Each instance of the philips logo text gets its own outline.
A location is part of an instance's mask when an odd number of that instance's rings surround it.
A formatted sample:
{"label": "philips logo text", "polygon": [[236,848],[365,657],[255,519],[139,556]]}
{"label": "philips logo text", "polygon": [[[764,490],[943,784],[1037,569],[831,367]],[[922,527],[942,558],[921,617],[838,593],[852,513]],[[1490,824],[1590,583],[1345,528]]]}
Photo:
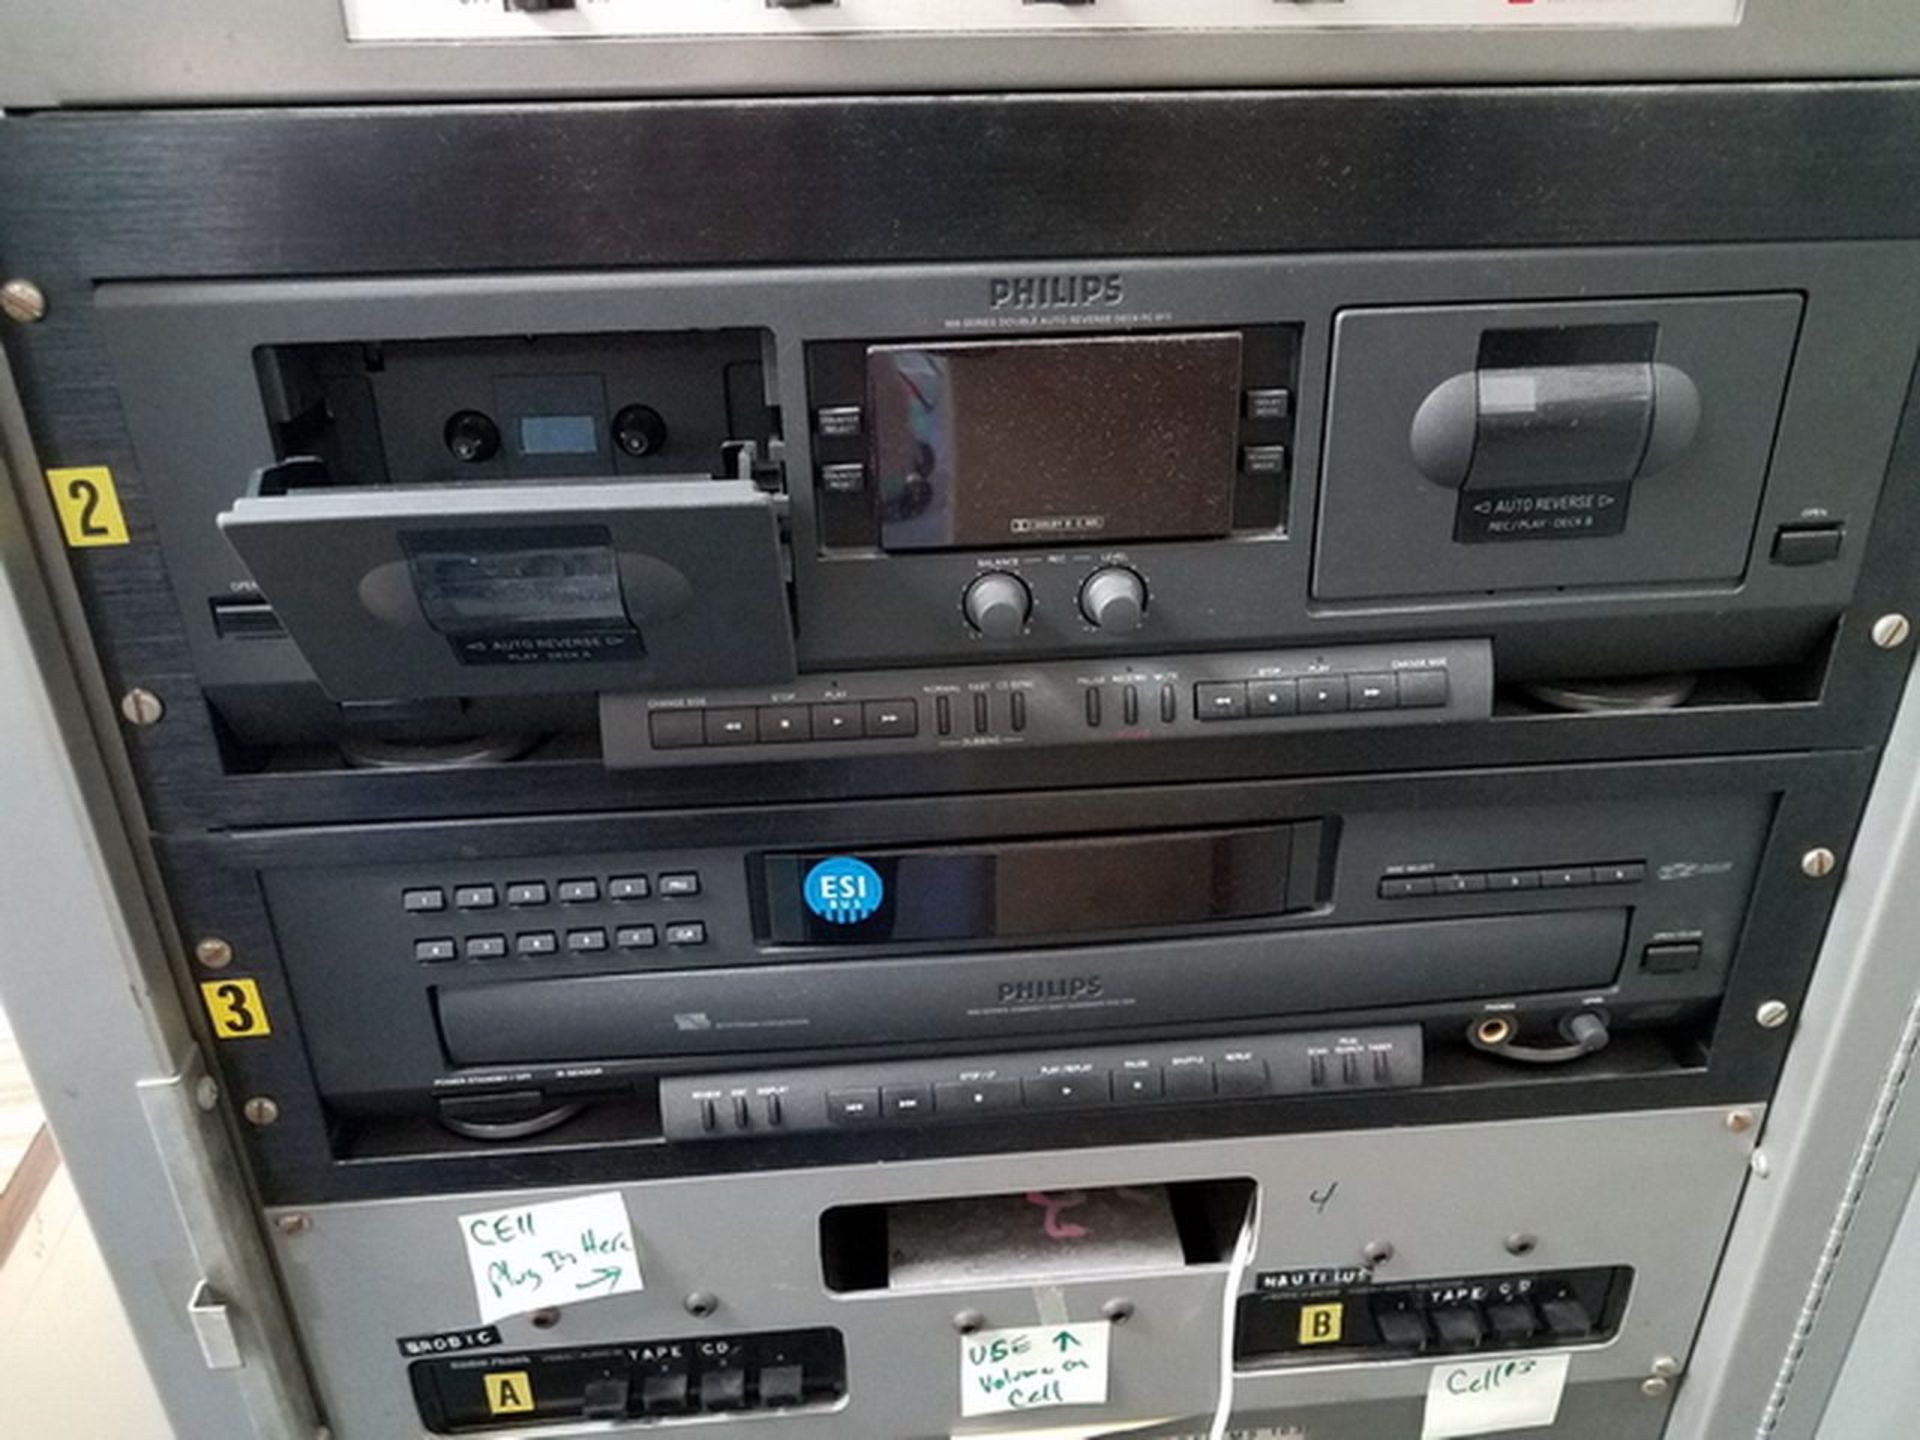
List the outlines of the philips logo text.
{"label": "philips logo text", "polygon": [[1073,1000],[1099,997],[1103,991],[1102,977],[1094,975],[1055,979],[1002,982],[997,989],[1000,1003],[1023,1003],[1051,1000]]}
{"label": "philips logo text", "polygon": [[1116,307],[1124,302],[1124,285],[1122,275],[1110,273],[1022,276],[993,278],[989,283],[989,305],[994,310],[1053,310]]}

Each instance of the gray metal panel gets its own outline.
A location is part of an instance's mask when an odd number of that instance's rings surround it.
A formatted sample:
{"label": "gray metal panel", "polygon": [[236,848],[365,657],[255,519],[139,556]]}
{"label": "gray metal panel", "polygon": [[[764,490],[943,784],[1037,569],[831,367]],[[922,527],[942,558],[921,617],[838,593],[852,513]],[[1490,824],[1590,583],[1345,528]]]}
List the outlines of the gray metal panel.
{"label": "gray metal panel", "polygon": [[0,101],[13,106],[170,102],[678,93],[1304,84],[1912,74],[1920,70],[1920,35],[1908,0],[1853,0],[1843,7],[1792,0],[1748,0],[1743,24],[1734,29],[1493,32],[1483,28],[1363,33],[1288,29],[1276,33],[828,38],[348,45],[339,6],[318,0],[74,0],[13,16],[0,58]]}
{"label": "gray metal panel", "polygon": [[1843,1363],[1816,1432],[1817,1440],[1894,1440],[1911,1432],[1914,1417],[1920,1414],[1920,1370],[1912,1361],[1920,1351],[1920,1309],[1913,1302],[1920,1289],[1920,1188],[1910,1192],[1898,1228],[1878,1270],[1872,1293],[1847,1346]]}
{"label": "gray metal panel", "polygon": [[[7,469],[32,486],[37,473],[4,359],[0,361],[0,731],[9,761],[0,798],[0,933],[7,935],[0,994],[142,1351],[171,1419],[184,1435],[283,1438],[311,1432],[311,1411],[251,1217],[242,1202],[236,1163],[215,1121],[194,1104],[192,1043],[166,971],[163,942],[88,710],[87,690],[102,714],[96,674],[72,659],[30,539],[48,540],[46,507],[11,488]],[[211,1281],[235,1310],[248,1365],[217,1373],[210,1370],[189,1321],[188,1302],[202,1281]]]}
{"label": "gray metal panel", "polygon": [[1737,1436],[1805,1440],[1814,1434],[1920,1167],[1920,1109],[1902,1099],[1920,1040],[1920,994],[1914,966],[1914,939],[1920,928],[1920,796],[1920,674],[1912,678],[1860,831],[1763,1138],[1766,1179],[1751,1187],[1729,1244],[1721,1281],[1701,1335],[1695,1381],[1680,1393],[1671,1440],[1728,1440]]}
{"label": "gray metal panel", "polygon": [[[847,1334],[850,1395],[842,1412],[752,1422],[748,1430],[800,1440],[951,1435],[957,1426],[955,1310],[976,1307],[992,1326],[1039,1323],[1048,1300],[1026,1285],[829,1294],[822,1283],[818,1216],[834,1206],[962,1195],[1251,1176],[1261,1187],[1251,1270],[1351,1265],[1370,1241],[1393,1245],[1382,1280],[1598,1264],[1633,1265],[1637,1287],[1617,1338],[1575,1353],[1569,1413],[1585,1416],[1568,1435],[1653,1435],[1632,1410],[1602,1431],[1584,1395],[1596,1384],[1618,1399],[1664,1355],[1684,1362],[1749,1158],[1748,1136],[1730,1132],[1721,1109],[1057,1152],[688,1179],[625,1187],[647,1289],[566,1309],[550,1329],[518,1316],[501,1323],[506,1347],[701,1335],[832,1323]],[[579,1192],[553,1191],[404,1199],[312,1208],[309,1227],[275,1232],[280,1262],[339,1440],[390,1440],[418,1428],[396,1338],[473,1326],[476,1318],[457,1216]],[[1215,1399],[1225,1263],[1059,1286],[1068,1317],[1088,1320],[1115,1294],[1133,1299],[1137,1313],[1115,1335],[1112,1417],[1210,1414]],[[1431,1362],[1406,1361],[1247,1372],[1236,1379],[1236,1408],[1306,1424],[1314,1436],[1412,1436]],[[1319,1408],[1385,1400],[1368,1427],[1353,1415],[1320,1428]],[[681,1299],[696,1289],[719,1296],[719,1310],[708,1320],[690,1319]],[[1539,1247],[1522,1262],[1506,1254],[1505,1236],[1533,1231]],[[1633,1396],[1649,1415],[1664,1402]]]}

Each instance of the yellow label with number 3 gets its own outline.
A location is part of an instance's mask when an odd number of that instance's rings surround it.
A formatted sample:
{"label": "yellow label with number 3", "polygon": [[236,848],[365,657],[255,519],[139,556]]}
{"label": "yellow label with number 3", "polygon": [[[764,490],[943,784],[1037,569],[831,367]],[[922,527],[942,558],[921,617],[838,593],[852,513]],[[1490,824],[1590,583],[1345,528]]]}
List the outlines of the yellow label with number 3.
{"label": "yellow label with number 3", "polygon": [[224,1040],[259,1037],[271,1034],[271,1027],[257,982],[251,979],[228,979],[202,983],[200,989],[217,1038]]}
{"label": "yellow label with number 3", "polygon": [[106,466],[47,470],[46,478],[67,543],[72,548],[126,545],[129,537],[111,473]]}

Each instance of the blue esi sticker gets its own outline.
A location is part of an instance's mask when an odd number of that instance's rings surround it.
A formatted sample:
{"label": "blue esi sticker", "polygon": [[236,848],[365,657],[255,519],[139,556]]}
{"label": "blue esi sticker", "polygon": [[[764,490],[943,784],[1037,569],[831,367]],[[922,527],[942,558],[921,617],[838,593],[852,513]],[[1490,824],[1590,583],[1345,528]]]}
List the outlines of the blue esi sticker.
{"label": "blue esi sticker", "polygon": [[836,856],[816,863],[807,873],[803,885],[804,902],[814,914],[832,924],[847,925],[864,921],[879,909],[884,895],[884,882],[876,869],[860,859],[847,856]]}

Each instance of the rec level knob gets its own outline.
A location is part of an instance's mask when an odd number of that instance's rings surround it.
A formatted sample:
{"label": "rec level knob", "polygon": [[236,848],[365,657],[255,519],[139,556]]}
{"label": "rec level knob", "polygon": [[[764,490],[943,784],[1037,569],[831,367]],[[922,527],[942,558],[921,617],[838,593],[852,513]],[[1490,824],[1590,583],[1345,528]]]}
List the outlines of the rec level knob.
{"label": "rec level knob", "polygon": [[1080,593],[1080,609],[1087,620],[1104,632],[1112,634],[1128,634],[1140,628],[1147,604],[1147,588],[1141,576],[1129,569],[1115,566],[1098,569],[1085,581]]}
{"label": "rec level knob", "polygon": [[1032,595],[1026,584],[1016,576],[1003,572],[990,572],[977,577],[968,586],[963,597],[963,609],[969,623],[981,634],[998,639],[1014,638],[1022,632],[1031,611]]}

